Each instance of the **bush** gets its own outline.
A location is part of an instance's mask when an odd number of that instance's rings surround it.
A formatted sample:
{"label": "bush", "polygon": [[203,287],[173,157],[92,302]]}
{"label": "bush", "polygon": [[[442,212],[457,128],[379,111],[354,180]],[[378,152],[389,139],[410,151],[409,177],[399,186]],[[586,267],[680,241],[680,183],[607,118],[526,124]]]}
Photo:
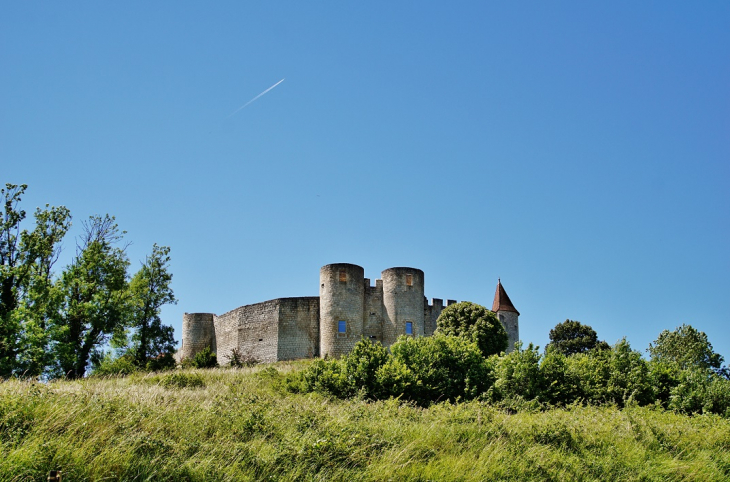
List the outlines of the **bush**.
{"label": "bush", "polygon": [[503,352],[508,348],[508,336],[502,324],[495,313],[488,310],[483,306],[469,302],[461,302],[446,306],[437,320],[437,331],[445,335],[460,336],[476,343],[483,356],[486,357]]}
{"label": "bush", "polygon": [[489,399],[496,402],[507,399],[520,398],[528,401],[537,400],[543,396],[544,382],[540,367],[541,356],[538,351],[539,347],[529,344],[527,349],[522,349],[521,343],[517,343],[514,351],[498,359],[495,369],[495,375],[496,379],[488,394]]}
{"label": "bush", "polygon": [[148,371],[161,371],[173,369],[176,367],[176,362],[172,353],[161,353],[157,357],[151,358],[146,362],[145,369]]}
{"label": "bush", "polygon": [[488,388],[493,381],[491,365],[482,355],[475,343],[462,338],[437,334],[431,337],[402,337],[391,347],[392,355],[380,344],[364,339],[357,343],[352,352],[338,360],[317,360],[304,371],[299,381],[292,377],[288,380],[290,389],[296,391],[315,391],[343,398],[358,396],[370,399],[382,399],[390,397],[398,397],[423,405],[442,400],[468,400],[476,398]]}
{"label": "bush", "polygon": [[138,370],[133,357],[129,355],[124,355],[115,359],[110,352],[104,356],[97,366],[93,368],[92,376],[123,376],[131,374]]}
{"label": "bush", "polygon": [[730,418],[730,381],[718,376],[708,369],[694,368],[682,371],[678,385],[671,389],[669,408],[684,413],[714,413]]}
{"label": "bush", "polygon": [[239,349],[235,348],[231,350],[231,353],[229,359],[229,366],[236,368],[252,367],[258,364],[259,362],[256,358],[250,355],[244,355]]}
{"label": "bush", "polygon": [[437,333],[433,336],[416,338],[402,337],[391,347],[394,362],[388,366],[395,372],[389,375],[389,379],[400,381],[394,386],[384,386],[385,391],[396,396],[394,388],[399,385],[403,386],[403,397],[422,405],[445,400],[453,401],[474,399],[487,390],[494,381],[493,370],[474,341],[470,341],[461,337],[449,336]]}
{"label": "bush", "polygon": [[193,388],[202,388],[206,386],[201,375],[194,373],[171,373],[166,375],[152,379],[153,381],[157,381],[160,386],[170,389]]}
{"label": "bush", "polygon": [[623,406],[625,402],[630,399],[644,405],[655,402],[653,389],[647,361],[643,359],[640,353],[632,349],[624,338],[608,350],[594,350],[588,353],[574,355],[567,358],[569,377],[579,383],[579,388],[575,394],[593,404],[612,403]]}
{"label": "bush", "polygon": [[546,350],[540,365],[540,369],[543,385],[544,383],[542,398],[545,402],[555,405],[563,406],[571,404],[581,399],[582,395],[580,387],[581,381],[576,376],[575,372],[570,369],[570,362],[567,356],[556,350]]}
{"label": "bush", "polygon": [[185,368],[211,368],[218,367],[218,364],[216,354],[208,347],[207,347],[195,354],[194,357],[183,360],[182,365]]}

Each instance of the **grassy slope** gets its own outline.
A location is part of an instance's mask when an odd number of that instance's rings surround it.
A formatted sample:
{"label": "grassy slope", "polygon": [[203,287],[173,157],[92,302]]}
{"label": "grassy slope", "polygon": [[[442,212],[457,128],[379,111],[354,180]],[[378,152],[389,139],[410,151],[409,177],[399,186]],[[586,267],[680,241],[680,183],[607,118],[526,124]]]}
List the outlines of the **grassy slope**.
{"label": "grassy slope", "polygon": [[[64,480],[436,480],[730,480],[730,420],[712,416],[689,417],[645,408],[577,407],[537,413],[510,414],[482,404],[438,405],[425,410],[391,401],[373,403],[331,400],[317,395],[294,395],[283,392],[276,369],[259,367],[245,370],[186,371],[187,381],[202,375],[204,388],[163,388],[165,374],[42,384],[13,381],[0,383],[0,480],[44,480],[50,469],[64,469]],[[292,365],[277,364],[278,371],[292,370]]]}

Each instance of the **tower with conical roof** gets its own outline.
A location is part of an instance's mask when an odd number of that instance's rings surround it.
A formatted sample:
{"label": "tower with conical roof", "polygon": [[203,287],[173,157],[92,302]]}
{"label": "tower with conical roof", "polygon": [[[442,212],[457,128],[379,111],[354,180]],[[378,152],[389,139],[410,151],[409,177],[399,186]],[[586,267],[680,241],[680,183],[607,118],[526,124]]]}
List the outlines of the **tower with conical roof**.
{"label": "tower with conical roof", "polygon": [[513,352],[515,343],[519,340],[519,325],[518,321],[519,313],[512,303],[503,286],[499,278],[492,307],[492,311],[496,313],[498,317],[508,334],[508,344],[507,353]]}

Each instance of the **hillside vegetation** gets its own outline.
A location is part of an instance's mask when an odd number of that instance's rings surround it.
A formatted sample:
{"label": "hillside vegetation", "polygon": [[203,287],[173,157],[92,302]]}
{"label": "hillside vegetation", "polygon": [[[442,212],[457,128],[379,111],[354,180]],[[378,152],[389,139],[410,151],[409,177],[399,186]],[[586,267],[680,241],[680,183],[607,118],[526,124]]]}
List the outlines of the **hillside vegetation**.
{"label": "hillside vegetation", "polygon": [[571,405],[563,408],[531,409],[529,405],[506,410],[480,401],[432,404],[426,408],[394,399],[377,401],[354,398],[343,400],[317,393],[290,393],[285,375],[310,367],[312,361],[238,369],[190,370],[44,383],[10,380],[0,383],[0,481],[45,480],[49,470],[63,470],[64,480],[349,480],[462,480],[730,480],[730,420],[711,414],[690,416],[628,403],[624,408]]}

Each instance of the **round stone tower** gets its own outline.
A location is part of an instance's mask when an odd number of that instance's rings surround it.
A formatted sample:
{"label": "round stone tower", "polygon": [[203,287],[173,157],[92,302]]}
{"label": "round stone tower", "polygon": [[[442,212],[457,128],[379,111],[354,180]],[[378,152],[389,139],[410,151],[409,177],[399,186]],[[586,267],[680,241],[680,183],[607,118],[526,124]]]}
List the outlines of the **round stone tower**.
{"label": "round stone tower", "polygon": [[501,283],[499,278],[491,311],[495,312],[506,331],[508,336],[508,344],[506,353],[513,352],[515,343],[519,340],[519,316],[520,314],[514,306]]}
{"label": "round stone tower", "polygon": [[424,272],[420,269],[405,267],[394,267],[381,272],[383,283],[383,302],[384,312],[383,335],[383,345],[389,346],[395,342],[400,335],[424,336]]}
{"label": "round stone tower", "polygon": [[207,347],[214,349],[215,338],[214,321],[214,314],[210,313],[184,313],[182,327],[182,345],[180,351],[180,358],[183,359],[193,357],[197,353]]}
{"label": "round stone tower", "polygon": [[326,355],[338,357],[351,351],[354,346],[363,336],[363,322],[365,287],[364,269],[356,265],[343,263],[324,265],[320,271],[320,356]]}

